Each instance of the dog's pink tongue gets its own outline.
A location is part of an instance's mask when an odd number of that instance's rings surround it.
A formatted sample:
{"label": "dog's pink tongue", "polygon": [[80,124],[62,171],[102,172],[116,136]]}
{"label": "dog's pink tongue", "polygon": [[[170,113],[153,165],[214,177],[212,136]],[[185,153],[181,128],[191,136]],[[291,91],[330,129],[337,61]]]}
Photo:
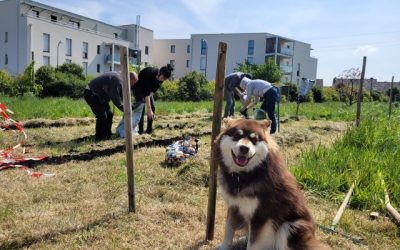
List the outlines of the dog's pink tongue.
{"label": "dog's pink tongue", "polygon": [[242,166],[246,165],[248,160],[247,157],[243,156],[238,156],[236,160],[237,160],[238,165],[241,165]]}

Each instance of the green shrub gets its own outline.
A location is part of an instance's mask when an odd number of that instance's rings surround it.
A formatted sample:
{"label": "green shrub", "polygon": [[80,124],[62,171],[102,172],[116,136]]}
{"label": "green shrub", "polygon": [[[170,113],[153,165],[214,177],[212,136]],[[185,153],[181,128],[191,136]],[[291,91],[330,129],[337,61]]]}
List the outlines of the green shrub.
{"label": "green shrub", "polygon": [[34,61],[29,65],[28,65],[23,74],[16,77],[14,79],[11,85],[10,94],[14,96],[23,96],[28,93],[33,93],[31,94],[35,95],[39,94],[42,90],[42,86],[35,83],[35,79],[34,66],[35,62]]}
{"label": "green shrub", "polygon": [[370,95],[372,99],[372,101],[382,101],[383,97],[382,99],[382,94],[375,90],[373,90]]}
{"label": "green shrub", "polygon": [[[395,97],[400,94],[400,92],[398,88],[396,87],[394,87],[392,93],[392,101],[395,101],[396,100]],[[386,92],[386,94],[388,97],[389,99],[390,97],[390,90],[389,88]]]}
{"label": "green shrub", "polygon": [[322,89],[323,94],[325,102],[326,101],[340,101],[339,94],[334,88],[330,87],[326,87]]}
{"label": "green shrub", "polygon": [[170,101],[174,101],[178,99],[179,93],[179,88],[178,83],[177,81],[173,81],[168,80],[164,81],[159,90],[154,94],[156,99],[159,100]]}
{"label": "green shrub", "polygon": [[287,83],[287,85],[289,89],[289,100],[293,102],[296,101],[297,101],[298,97],[298,86],[295,84],[291,83]]}
{"label": "green shrub", "polygon": [[204,75],[198,72],[194,71],[192,71],[187,74],[179,79],[179,87],[178,91],[179,99],[183,101],[200,101],[201,99],[201,94],[203,86],[207,85],[207,80]]}
{"label": "green shrub", "polygon": [[8,95],[10,95],[11,87],[11,85],[13,80],[9,73],[5,70],[0,70],[0,93]]}
{"label": "green shrub", "polygon": [[317,103],[321,103],[325,101],[325,100],[322,89],[323,88],[319,88],[313,87],[312,90],[313,97],[315,102]]}
{"label": "green shrub", "polygon": [[80,79],[85,79],[85,76],[83,72],[83,68],[79,65],[75,63],[65,63],[55,69],[55,70],[63,73],[70,74]]}

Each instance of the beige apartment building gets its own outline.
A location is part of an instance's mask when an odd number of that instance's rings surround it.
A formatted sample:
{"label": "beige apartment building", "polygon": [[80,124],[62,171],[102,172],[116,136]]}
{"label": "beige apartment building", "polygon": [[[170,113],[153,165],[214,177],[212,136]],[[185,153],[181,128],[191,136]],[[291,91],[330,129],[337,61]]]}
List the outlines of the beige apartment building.
{"label": "beige apartment building", "polygon": [[190,39],[156,39],[154,42],[154,56],[153,61],[157,64],[171,63],[176,65],[177,69],[174,76],[177,78],[185,74],[190,71],[198,71],[204,73],[208,80],[215,79],[218,53],[218,46],[221,41],[227,43],[228,47],[226,65],[226,73],[233,72],[238,67],[238,63],[244,63],[247,59],[250,63],[259,64],[264,63],[268,58],[272,58],[280,68],[283,74],[281,81],[286,82],[299,83],[303,77],[311,79],[316,79],[317,69],[317,59],[310,56],[311,46],[312,45],[298,41],[267,33],[239,33],[225,34],[192,34]]}
{"label": "beige apartment building", "polygon": [[302,77],[316,80],[317,66],[317,59],[310,56],[311,45],[295,40],[267,33],[197,34],[191,34],[189,39],[154,39],[153,30],[148,29],[140,26],[140,16],[134,24],[115,26],[33,1],[25,0],[2,0],[0,4],[0,69],[5,69],[13,75],[20,74],[33,59],[36,63],[35,68],[45,65],[57,66],[65,63],[74,62],[83,67],[86,74],[95,75],[110,71],[119,71],[120,59],[119,48],[128,47],[130,64],[152,65],[160,67],[168,63],[172,64],[176,68],[172,76],[176,79],[191,71],[197,71],[205,74],[208,80],[215,80],[218,49],[218,43],[222,41],[228,43],[226,74],[234,71],[238,64],[247,61],[257,64],[262,64],[269,58],[273,58],[283,73],[282,82],[300,83]]}

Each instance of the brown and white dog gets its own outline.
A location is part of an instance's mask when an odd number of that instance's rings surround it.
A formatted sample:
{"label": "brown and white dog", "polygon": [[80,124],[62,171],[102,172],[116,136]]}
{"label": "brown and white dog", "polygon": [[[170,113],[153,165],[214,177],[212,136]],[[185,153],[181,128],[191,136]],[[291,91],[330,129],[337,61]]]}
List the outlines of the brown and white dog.
{"label": "brown and white dog", "polygon": [[269,120],[260,121],[241,119],[227,119],[225,130],[218,136],[215,142],[218,146],[219,152],[217,156],[220,160],[220,166],[218,174],[218,181],[221,188],[221,192],[228,206],[228,212],[224,240],[219,249],[230,249],[236,229],[246,228],[248,233],[247,250],[294,249],[304,250],[309,249],[329,249],[315,239],[315,227],[313,219],[305,204],[305,199],[294,176],[287,170],[282,156],[275,141],[267,134],[267,128],[271,125]]}

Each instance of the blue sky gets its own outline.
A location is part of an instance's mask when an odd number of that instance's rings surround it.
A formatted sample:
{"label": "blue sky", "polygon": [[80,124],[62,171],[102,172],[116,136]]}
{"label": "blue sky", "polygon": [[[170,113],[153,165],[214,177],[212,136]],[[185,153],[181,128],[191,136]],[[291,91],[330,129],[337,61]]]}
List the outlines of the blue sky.
{"label": "blue sky", "polygon": [[263,0],[168,0],[67,0],[36,0],[36,1],[115,25],[135,23],[137,14],[141,16],[141,25],[154,31],[155,38],[189,38],[190,34],[207,33],[238,33],[265,32],[275,34],[312,44],[312,56],[318,59],[317,78],[323,78],[325,84],[330,83],[334,77],[340,75],[344,70],[357,67],[361,69],[363,56],[367,56],[366,78],[374,77],[381,81],[390,81],[393,74],[396,82],[400,79],[400,0],[294,0],[279,1]]}

